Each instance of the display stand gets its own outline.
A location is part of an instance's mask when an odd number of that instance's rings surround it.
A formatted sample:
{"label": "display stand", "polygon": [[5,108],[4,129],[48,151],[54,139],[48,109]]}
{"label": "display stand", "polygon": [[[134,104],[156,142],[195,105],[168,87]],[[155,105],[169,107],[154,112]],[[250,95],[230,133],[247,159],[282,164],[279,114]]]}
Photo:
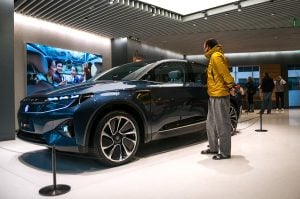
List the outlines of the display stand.
{"label": "display stand", "polygon": [[39,190],[39,194],[43,195],[44,196],[55,196],[64,194],[70,191],[71,187],[67,185],[61,184],[57,185],[56,182],[56,156],[55,145],[53,145],[52,148],[52,165],[53,181],[53,185],[51,185],[44,187]]}
{"label": "display stand", "polygon": [[257,129],[254,131],[259,132],[266,132],[269,130],[262,129],[262,113],[260,113],[260,129]]}

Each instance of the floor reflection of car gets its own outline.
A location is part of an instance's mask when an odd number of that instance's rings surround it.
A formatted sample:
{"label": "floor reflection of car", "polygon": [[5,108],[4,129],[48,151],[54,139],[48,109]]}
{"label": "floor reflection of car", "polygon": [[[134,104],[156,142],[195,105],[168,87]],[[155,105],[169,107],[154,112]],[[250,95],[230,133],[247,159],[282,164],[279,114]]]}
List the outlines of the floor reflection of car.
{"label": "floor reflection of car", "polygon": [[[87,82],[82,84],[59,88],[49,91],[40,92],[25,98],[21,102],[18,114],[19,129],[17,133],[18,137],[24,140],[48,146],[55,145],[60,151],[70,151],[84,153],[92,153],[98,160],[105,164],[114,166],[126,163],[132,160],[140,144],[160,139],[189,133],[204,130],[206,121],[208,97],[206,83],[206,66],[184,60],[162,60],[156,61],[131,63],[112,68]],[[234,96],[231,100],[231,107],[230,112],[233,132],[236,128],[239,112]]]}

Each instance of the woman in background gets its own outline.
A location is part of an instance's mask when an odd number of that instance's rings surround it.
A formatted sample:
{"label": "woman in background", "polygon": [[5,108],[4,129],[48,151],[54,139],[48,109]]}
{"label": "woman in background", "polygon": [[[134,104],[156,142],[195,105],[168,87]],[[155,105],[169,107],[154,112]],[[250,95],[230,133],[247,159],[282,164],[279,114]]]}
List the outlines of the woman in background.
{"label": "woman in background", "polygon": [[254,112],[254,108],[253,97],[254,96],[256,92],[256,88],[253,82],[253,81],[252,77],[249,76],[247,80],[246,86],[247,90],[247,97],[248,107],[247,112]]}
{"label": "woman in background", "polygon": [[73,66],[72,65],[71,72],[71,77],[69,81],[68,80],[68,84],[76,84],[80,83],[80,79],[78,75],[76,74],[78,74],[78,70],[77,67]]}

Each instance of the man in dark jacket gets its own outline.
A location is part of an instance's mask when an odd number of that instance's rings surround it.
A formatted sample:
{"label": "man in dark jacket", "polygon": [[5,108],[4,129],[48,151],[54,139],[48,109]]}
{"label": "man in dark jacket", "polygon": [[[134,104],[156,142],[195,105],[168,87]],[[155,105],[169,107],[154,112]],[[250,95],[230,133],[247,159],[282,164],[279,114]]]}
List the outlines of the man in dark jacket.
{"label": "man in dark jacket", "polygon": [[271,78],[267,72],[266,72],[263,79],[262,80],[260,88],[262,90],[263,96],[263,100],[261,106],[260,114],[264,114],[265,109],[267,109],[267,114],[269,114],[271,113],[272,105],[272,92],[274,88],[274,82],[272,78]]}

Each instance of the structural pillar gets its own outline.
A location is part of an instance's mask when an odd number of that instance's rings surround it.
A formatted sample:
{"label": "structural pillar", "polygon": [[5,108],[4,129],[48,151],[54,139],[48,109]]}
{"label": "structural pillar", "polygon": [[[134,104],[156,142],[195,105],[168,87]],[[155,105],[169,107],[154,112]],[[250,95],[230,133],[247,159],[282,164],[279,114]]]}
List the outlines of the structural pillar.
{"label": "structural pillar", "polygon": [[0,3],[0,65],[0,112],[0,141],[14,139],[15,137],[15,109],[14,80],[14,0],[1,0]]}

